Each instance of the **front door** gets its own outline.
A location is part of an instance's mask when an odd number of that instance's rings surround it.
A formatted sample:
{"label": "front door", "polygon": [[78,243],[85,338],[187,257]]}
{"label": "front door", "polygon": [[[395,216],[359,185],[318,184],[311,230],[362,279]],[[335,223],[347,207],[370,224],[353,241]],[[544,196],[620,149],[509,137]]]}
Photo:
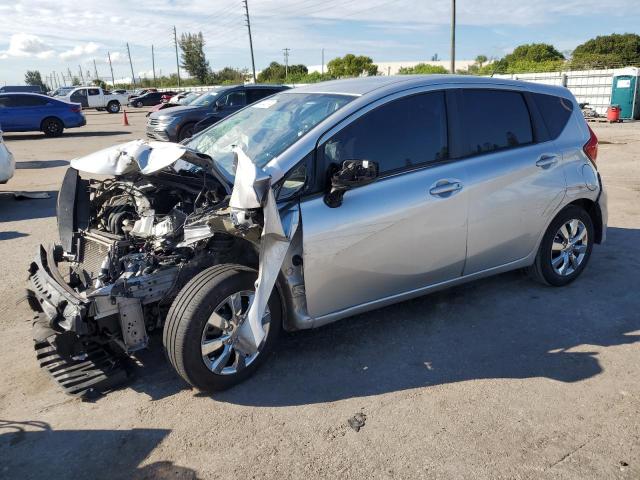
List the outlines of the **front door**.
{"label": "front door", "polygon": [[309,314],[315,318],[459,277],[462,273],[465,257],[467,221],[467,194],[464,186],[466,175],[457,162],[449,162],[445,97],[444,92],[428,92],[401,98],[369,110],[321,143],[316,155],[319,171],[332,169],[349,159],[371,160],[378,163],[380,174],[374,183],[346,192],[341,206],[334,208],[327,207],[321,195],[301,201],[305,287]]}
{"label": "front door", "polygon": [[89,106],[87,95],[87,89],[77,89],[77,90],[73,92],[70,96],[70,102],[75,103],[79,103],[84,108],[88,108]]}

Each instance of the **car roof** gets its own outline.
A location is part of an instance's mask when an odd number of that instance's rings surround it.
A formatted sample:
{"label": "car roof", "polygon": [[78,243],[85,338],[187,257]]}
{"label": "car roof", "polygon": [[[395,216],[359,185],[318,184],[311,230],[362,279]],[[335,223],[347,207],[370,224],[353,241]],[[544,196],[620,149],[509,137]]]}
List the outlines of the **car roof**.
{"label": "car roof", "polygon": [[34,92],[0,92],[0,95],[9,95],[30,96],[36,96],[48,98],[54,98],[47,95]]}
{"label": "car roof", "polygon": [[468,75],[456,75],[445,74],[441,75],[399,75],[362,77],[350,79],[335,80],[299,86],[285,93],[313,93],[340,94],[358,96],[363,96],[382,90],[387,94],[416,87],[434,85],[460,84],[461,86],[468,85],[484,85],[488,86],[495,85],[512,86],[517,88],[565,96],[568,91],[564,87],[560,87],[535,83],[491,77],[484,77]]}

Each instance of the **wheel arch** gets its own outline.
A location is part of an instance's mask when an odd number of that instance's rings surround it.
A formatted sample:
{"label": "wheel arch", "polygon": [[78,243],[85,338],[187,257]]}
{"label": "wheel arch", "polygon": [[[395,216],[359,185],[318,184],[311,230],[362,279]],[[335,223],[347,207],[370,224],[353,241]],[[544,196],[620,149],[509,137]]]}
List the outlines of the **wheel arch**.
{"label": "wheel arch", "polygon": [[598,244],[602,243],[603,231],[602,213],[600,207],[597,202],[587,198],[582,198],[573,201],[563,207],[563,209],[570,205],[574,205],[580,207],[588,213],[592,221],[595,235],[594,242]]}
{"label": "wheel arch", "polygon": [[65,128],[65,124],[64,120],[59,117],[55,115],[49,115],[47,116],[41,120],[40,125],[40,131],[44,131],[44,123],[48,120],[56,120],[60,122],[62,124],[63,128]]}

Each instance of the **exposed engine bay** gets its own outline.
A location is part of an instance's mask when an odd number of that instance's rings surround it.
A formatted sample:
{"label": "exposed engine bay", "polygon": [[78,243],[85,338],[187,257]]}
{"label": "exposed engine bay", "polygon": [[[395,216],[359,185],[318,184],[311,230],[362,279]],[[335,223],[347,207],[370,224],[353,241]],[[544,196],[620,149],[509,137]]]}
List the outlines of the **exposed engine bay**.
{"label": "exposed engine bay", "polygon": [[[65,177],[58,198],[58,224],[60,244],[41,247],[30,269],[29,303],[37,315],[34,325],[35,346],[41,366],[49,371],[68,393],[82,395],[94,388],[104,391],[121,382],[127,375],[124,361],[131,354],[148,346],[150,332],[161,327],[173,300],[185,284],[198,273],[211,266],[223,263],[237,263],[257,269],[260,263],[260,239],[265,216],[260,208],[234,209],[229,206],[232,192],[231,186],[212,166],[211,159],[178,145],[162,143],[156,150],[153,142],[136,141],[123,148],[103,151],[110,163],[108,167],[90,156],[73,161]],[[92,174],[114,173],[114,177],[103,179],[82,177],[77,169],[89,170]],[[165,155],[153,155],[162,149]]]}

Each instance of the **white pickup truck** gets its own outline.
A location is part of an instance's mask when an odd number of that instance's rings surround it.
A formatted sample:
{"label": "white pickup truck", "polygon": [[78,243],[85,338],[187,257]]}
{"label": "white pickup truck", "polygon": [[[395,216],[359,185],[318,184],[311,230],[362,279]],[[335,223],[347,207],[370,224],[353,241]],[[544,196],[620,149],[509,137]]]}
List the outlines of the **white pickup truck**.
{"label": "white pickup truck", "polygon": [[83,87],[78,87],[68,93],[62,98],[70,102],[81,104],[83,109],[91,108],[100,110],[104,109],[110,113],[118,113],[122,105],[128,104],[128,94],[114,94],[109,92],[105,92],[101,87]]}

